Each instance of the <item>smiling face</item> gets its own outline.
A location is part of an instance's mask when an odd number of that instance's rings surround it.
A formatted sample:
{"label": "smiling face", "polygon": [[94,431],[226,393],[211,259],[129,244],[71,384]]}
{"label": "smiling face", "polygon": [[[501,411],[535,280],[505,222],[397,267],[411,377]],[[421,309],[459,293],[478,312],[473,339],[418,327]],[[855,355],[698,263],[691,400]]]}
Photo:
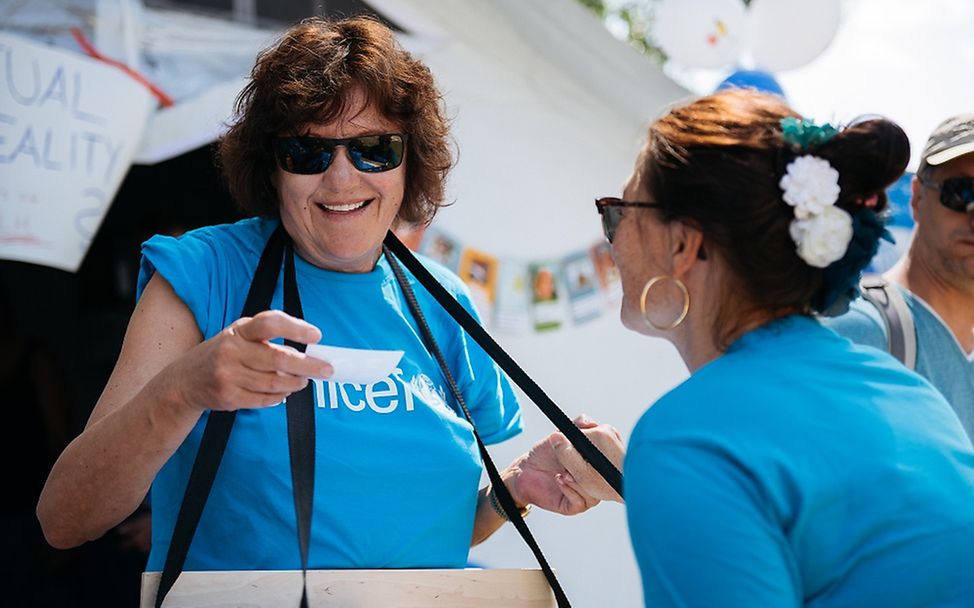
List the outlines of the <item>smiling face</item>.
{"label": "smiling face", "polygon": [[[385,172],[369,173],[359,171],[352,163],[345,147],[336,149],[332,162],[324,173],[313,175],[291,174],[277,167],[273,180],[278,196],[281,221],[294,242],[298,254],[307,261],[321,268],[342,272],[359,273],[372,271],[379,257],[382,241],[397,217],[404,195],[407,157],[397,168]],[[368,103],[361,89],[352,89],[344,113],[330,123],[308,124],[300,134],[335,139],[369,135],[402,132],[400,127],[380,114]]]}

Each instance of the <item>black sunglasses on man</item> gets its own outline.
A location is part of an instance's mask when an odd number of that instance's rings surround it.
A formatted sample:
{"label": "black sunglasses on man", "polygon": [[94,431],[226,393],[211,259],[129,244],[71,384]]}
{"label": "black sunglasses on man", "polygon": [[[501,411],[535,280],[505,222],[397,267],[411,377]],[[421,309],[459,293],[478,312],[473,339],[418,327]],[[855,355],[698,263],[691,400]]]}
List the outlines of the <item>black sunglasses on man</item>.
{"label": "black sunglasses on man", "polygon": [[961,212],[974,212],[974,177],[952,177],[941,180],[932,180],[921,175],[917,177],[923,186],[940,191],[939,201],[945,207],[951,210]]}

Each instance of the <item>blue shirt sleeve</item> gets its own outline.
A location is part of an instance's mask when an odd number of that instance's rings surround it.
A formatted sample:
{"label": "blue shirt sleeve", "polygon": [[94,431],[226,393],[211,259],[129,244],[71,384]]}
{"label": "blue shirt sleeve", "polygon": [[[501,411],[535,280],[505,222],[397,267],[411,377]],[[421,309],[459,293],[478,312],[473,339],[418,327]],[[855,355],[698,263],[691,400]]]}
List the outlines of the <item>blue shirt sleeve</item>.
{"label": "blue shirt sleeve", "polygon": [[[419,296],[424,296],[423,309],[428,314],[435,309],[436,315],[430,314],[431,330],[444,351],[447,362],[470,411],[482,440],[488,445],[499,443],[519,434],[524,429],[518,399],[506,374],[439,304],[425,289],[416,282],[413,286]],[[437,263],[422,256],[418,256],[424,265],[478,323],[483,323],[466,285],[453,273]]]}
{"label": "blue shirt sleeve", "polygon": [[[489,445],[499,443],[519,434],[524,429],[519,402],[505,373],[469,335],[459,328],[455,362],[451,367],[458,372],[457,381],[462,394],[464,394],[482,440]],[[461,283],[456,295],[458,301],[481,324],[481,318],[465,285]]]}
{"label": "blue shirt sleeve", "polygon": [[629,446],[625,464],[625,484],[629,530],[643,582],[645,604],[654,608],[670,606],[706,606],[711,608],[751,606],[802,606],[799,572],[788,551],[787,542],[771,510],[763,505],[761,488],[756,480],[736,462],[712,447],[660,441],[637,441]]}
{"label": "blue shirt sleeve", "polygon": [[204,338],[210,337],[222,329],[223,319],[222,308],[225,298],[223,291],[218,288],[221,276],[218,250],[198,230],[179,237],[159,235],[154,236],[142,244],[142,256],[137,286],[137,298],[140,298],[151,277],[158,272],[172,287],[176,294],[191,311]]}

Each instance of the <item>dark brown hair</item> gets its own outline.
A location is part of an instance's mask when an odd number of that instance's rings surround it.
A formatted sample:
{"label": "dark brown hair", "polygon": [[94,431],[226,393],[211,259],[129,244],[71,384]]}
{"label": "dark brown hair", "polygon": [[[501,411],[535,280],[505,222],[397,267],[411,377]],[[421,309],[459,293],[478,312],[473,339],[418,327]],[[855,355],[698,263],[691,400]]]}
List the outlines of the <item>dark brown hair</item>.
{"label": "dark brown hair", "polygon": [[306,19],[285,32],[275,44],[258,55],[250,80],[236,100],[236,119],[219,144],[219,160],[233,197],[245,212],[254,215],[277,215],[278,199],[271,177],[276,167],[271,141],[276,136],[296,134],[309,123],[327,123],[344,113],[351,89],[361,87],[366,97],[379,113],[398,125],[408,136],[404,198],[397,218],[411,223],[425,224],[430,222],[443,202],[445,178],[453,163],[443,101],[428,67],[403,50],[388,27],[366,16],[333,21],[318,17]]}
{"label": "dark brown hair", "polygon": [[[809,153],[828,161],[839,173],[840,193],[837,206],[855,215],[867,198],[876,195],[876,213],[886,208],[885,188],[901,175],[909,159],[909,142],[901,127],[885,119],[872,119],[850,124],[828,141],[807,151],[795,151],[784,141],[780,119],[799,116],[781,98],[751,90],[729,89],[673,109],[651,126],[639,168],[640,181],[652,200],[663,204],[660,214],[664,222],[683,221],[702,230],[707,251],[715,250],[728,265],[731,275],[717,296],[722,303],[714,331],[718,346],[725,347],[746,314],[761,310],[775,317],[795,311],[810,312],[812,303],[822,290],[826,269],[811,267],[800,258],[788,230],[795,213],[784,201],[779,183],[788,163],[799,154]],[[859,273],[867,259],[851,272]]]}

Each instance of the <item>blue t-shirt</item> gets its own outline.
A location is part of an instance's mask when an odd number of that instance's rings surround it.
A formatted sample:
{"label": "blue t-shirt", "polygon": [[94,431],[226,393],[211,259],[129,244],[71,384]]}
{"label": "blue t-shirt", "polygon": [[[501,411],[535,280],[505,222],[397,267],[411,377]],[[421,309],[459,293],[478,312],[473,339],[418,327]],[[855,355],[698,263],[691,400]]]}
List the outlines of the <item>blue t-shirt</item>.
{"label": "blue t-shirt", "polygon": [[[913,317],[917,339],[916,371],[930,381],[946,398],[956,412],[969,436],[974,442],[974,353],[965,353],[953,333],[925,302],[907,290],[896,285],[906,302]],[[887,328],[878,310],[866,300],[860,298],[851,304],[849,312],[838,317],[822,319],[825,325],[857,343],[871,346],[885,351],[887,347]]]}
{"label": "blue t-shirt", "polygon": [[[453,401],[437,363],[424,347],[415,321],[384,257],[370,273],[350,274],[322,270],[296,256],[296,277],[305,319],[322,330],[322,344],[351,348],[406,351],[398,367],[388,378],[368,386],[315,381],[316,423],[315,493],[309,559],[311,568],[387,568],[464,567],[470,545],[482,462],[469,424],[448,405]],[[185,570],[300,569],[284,407],[280,406],[240,411],[185,564]],[[240,316],[258,259],[278,220],[252,218],[235,224],[201,228],[177,238],[157,236],[144,243],[139,294],[155,271],[165,278],[192,312],[205,340],[215,335]],[[414,291],[486,444],[505,440],[521,431],[520,409],[506,377],[485,353],[473,343],[420,285]],[[152,546],[147,569],[161,570],[189,474],[207,418],[206,414],[158,474],[152,486]],[[423,262],[468,310],[474,310],[465,287],[456,276],[431,262]],[[283,273],[279,275],[271,308],[282,309]]]}
{"label": "blue t-shirt", "polygon": [[974,601],[974,449],[950,406],[928,382],[875,349],[855,345],[809,318],[793,315],[741,336],[726,352],[655,403],[642,417],[631,437],[624,468],[629,528],[642,576],[646,606],[769,607],[895,607],[970,606]]}

